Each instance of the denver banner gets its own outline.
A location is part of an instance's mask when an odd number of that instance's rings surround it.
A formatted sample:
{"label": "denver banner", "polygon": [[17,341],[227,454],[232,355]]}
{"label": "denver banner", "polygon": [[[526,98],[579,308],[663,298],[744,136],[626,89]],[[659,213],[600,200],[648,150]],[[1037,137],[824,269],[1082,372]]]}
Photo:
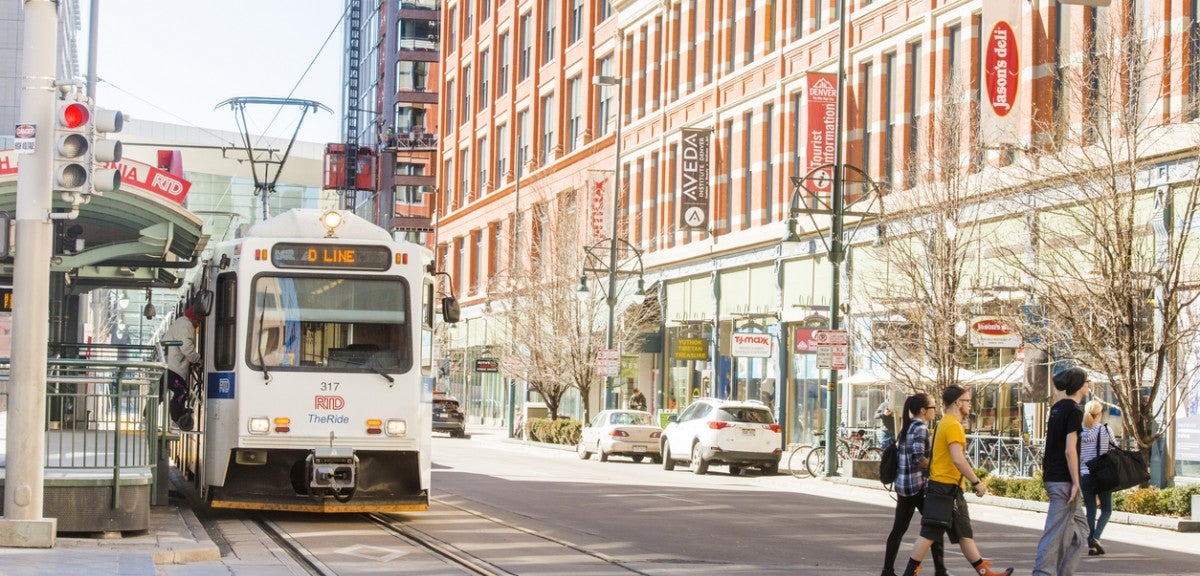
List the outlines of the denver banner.
{"label": "denver banner", "polygon": [[[835,163],[837,121],[837,76],[833,74],[808,74],[807,79],[807,101],[806,105],[807,115],[805,166],[806,174],[823,165]],[[804,185],[811,193],[825,195],[832,193],[833,173],[831,168],[826,168],[820,173],[813,174],[804,181]]]}

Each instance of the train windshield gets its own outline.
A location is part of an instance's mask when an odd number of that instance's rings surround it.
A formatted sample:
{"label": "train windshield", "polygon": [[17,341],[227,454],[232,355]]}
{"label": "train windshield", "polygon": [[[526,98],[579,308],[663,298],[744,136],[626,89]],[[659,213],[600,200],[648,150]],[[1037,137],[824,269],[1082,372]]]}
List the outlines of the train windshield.
{"label": "train windshield", "polygon": [[262,274],[254,279],[247,356],[247,364],[256,369],[311,371],[349,371],[405,373],[413,366],[409,286],[403,279],[392,277],[296,277]]}

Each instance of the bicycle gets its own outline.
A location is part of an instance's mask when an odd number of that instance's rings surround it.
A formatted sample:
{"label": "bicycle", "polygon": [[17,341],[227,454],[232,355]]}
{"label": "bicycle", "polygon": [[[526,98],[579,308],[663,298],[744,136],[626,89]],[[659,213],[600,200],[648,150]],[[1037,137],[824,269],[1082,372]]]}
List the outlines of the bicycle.
{"label": "bicycle", "polygon": [[808,444],[799,444],[790,451],[787,462],[787,466],[792,475],[799,479],[807,478],[812,475],[808,470],[806,462],[806,458],[812,449],[812,445]]}
{"label": "bicycle", "polygon": [[[868,437],[868,430],[860,429],[847,436],[837,438],[837,459],[842,460],[870,460],[877,461],[881,459],[882,449],[875,445],[875,439],[873,434]],[[805,465],[808,473],[813,476],[824,476],[826,469],[826,446],[818,445],[809,451],[805,459]]]}

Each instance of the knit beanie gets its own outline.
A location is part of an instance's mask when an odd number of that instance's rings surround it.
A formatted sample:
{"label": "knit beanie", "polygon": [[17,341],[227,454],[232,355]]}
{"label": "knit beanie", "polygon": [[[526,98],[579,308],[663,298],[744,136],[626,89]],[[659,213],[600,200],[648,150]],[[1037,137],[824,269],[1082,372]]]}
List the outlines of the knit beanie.
{"label": "knit beanie", "polygon": [[1065,392],[1068,396],[1073,395],[1082,388],[1087,379],[1086,372],[1082,369],[1077,367],[1073,367],[1062,371],[1055,375],[1053,379],[1054,386],[1057,390]]}

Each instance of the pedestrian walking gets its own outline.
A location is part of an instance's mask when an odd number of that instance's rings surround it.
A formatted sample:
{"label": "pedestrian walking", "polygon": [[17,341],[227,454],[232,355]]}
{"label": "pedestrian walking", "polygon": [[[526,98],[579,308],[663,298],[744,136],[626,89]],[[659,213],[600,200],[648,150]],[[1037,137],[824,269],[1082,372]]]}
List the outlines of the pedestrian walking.
{"label": "pedestrian walking", "polygon": [[913,548],[903,576],[914,576],[920,572],[922,561],[934,542],[941,541],[944,534],[949,536],[950,541],[959,545],[962,553],[979,576],[1010,576],[1014,570],[1011,566],[1000,573],[991,569],[992,562],[982,557],[975,542],[967,504],[962,487],[964,481],[968,482],[978,497],[986,495],[986,488],[975,474],[965,456],[966,436],[962,421],[969,415],[971,407],[971,392],[959,385],[949,385],[942,391],[944,416],[935,430],[930,467],[930,476],[926,488],[927,501],[930,495],[953,495],[954,504],[948,528],[931,519],[929,515],[923,514],[920,535]]}
{"label": "pedestrian walking", "polygon": [[[896,576],[894,566],[900,545],[910,523],[915,509],[924,512],[924,500],[930,460],[930,437],[928,425],[936,416],[936,404],[928,394],[918,393],[907,398],[904,404],[897,454],[898,458],[898,472],[894,484],[896,503],[893,526],[886,543],[884,566],[880,576]],[[932,543],[931,551],[935,566],[935,576],[948,576],[944,561],[944,547],[940,538]]]}
{"label": "pedestrian walking", "polygon": [[1056,374],[1053,379],[1054,387],[1065,395],[1051,407],[1047,424],[1043,460],[1043,481],[1049,500],[1044,530],[1039,543],[1033,572],[1034,576],[1072,576],[1081,558],[1088,531],[1080,495],[1080,448],[1083,425],[1083,412],[1079,403],[1091,389],[1085,372],[1082,368],[1073,367]]}
{"label": "pedestrian walking", "polygon": [[[1112,512],[1112,491],[1096,492],[1093,488],[1092,479],[1086,463],[1107,452],[1112,438],[1111,432],[1103,421],[1105,406],[1100,400],[1091,400],[1084,406],[1083,429],[1080,451],[1080,487],[1084,502],[1089,533],[1088,537],[1089,555],[1102,555],[1106,553],[1100,542],[1100,538]],[[1101,510],[1097,518],[1097,502]]]}

